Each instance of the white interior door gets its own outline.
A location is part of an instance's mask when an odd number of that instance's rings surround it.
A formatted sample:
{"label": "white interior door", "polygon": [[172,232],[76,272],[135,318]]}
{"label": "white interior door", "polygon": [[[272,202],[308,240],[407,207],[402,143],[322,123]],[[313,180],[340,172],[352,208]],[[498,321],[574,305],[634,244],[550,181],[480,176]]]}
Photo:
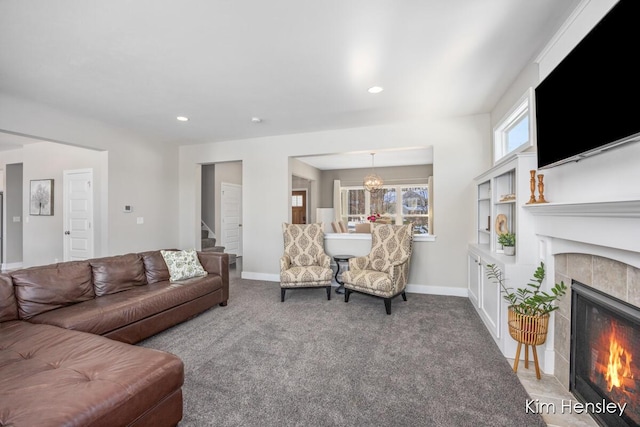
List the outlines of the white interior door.
{"label": "white interior door", "polygon": [[63,196],[64,246],[64,261],[91,259],[94,255],[93,208],[93,172],[90,168],[81,170],[72,170],[64,171],[63,176],[64,192]]}
{"label": "white interior door", "polygon": [[225,247],[225,252],[242,256],[242,186],[223,182],[221,186],[221,245]]}

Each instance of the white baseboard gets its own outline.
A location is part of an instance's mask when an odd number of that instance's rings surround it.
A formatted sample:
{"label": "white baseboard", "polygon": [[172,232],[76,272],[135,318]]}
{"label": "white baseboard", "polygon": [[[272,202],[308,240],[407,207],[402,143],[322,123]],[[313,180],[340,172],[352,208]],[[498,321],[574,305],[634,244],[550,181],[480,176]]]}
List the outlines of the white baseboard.
{"label": "white baseboard", "polygon": [[7,270],[11,270],[18,269],[22,268],[22,262],[17,262],[19,263],[3,263],[1,264],[1,268],[3,271]]}
{"label": "white baseboard", "polygon": [[280,278],[279,274],[258,273],[254,272],[250,272],[242,271],[241,276],[242,279],[255,280],[269,281],[274,282],[279,282]]}
{"label": "white baseboard", "polygon": [[[428,294],[448,296],[468,297],[467,288],[451,287],[435,286],[412,284],[408,284],[406,290],[408,293]],[[275,282],[279,282],[280,278],[279,274],[274,274],[250,272],[243,271],[241,274],[242,279],[268,281]],[[337,286],[336,282],[332,281],[332,286]]]}
{"label": "white baseboard", "polygon": [[467,288],[451,287],[436,286],[424,285],[412,284],[408,284],[406,290],[408,293],[428,294],[448,296],[468,297],[468,293]]}

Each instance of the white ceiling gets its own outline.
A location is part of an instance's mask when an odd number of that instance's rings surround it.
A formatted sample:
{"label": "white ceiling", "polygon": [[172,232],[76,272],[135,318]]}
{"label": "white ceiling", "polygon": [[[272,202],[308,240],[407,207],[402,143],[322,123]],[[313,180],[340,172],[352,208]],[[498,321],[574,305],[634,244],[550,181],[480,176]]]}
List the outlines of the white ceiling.
{"label": "white ceiling", "polygon": [[421,147],[419,148],[405,148],[394,150],[378,150],[374,152],[365,151],[355,152],[339,153],[328,155],[309,156],[297,157],[297,159],[314,167],[321,170],[349,169],[362,168],[401,166],[433,164],[433,149]]}
{"label": "white ceiling", "polygon": [[[580,0],[269,0],[135,0],[1,0],[0,5],[0,91],[129,130],[160,143],[187,144],[372,125],[414,118],[448,117],[489,112],[524,66],[531,62]],[[373,84],[386,88],[375,96],[366,91]],[[185,124],[174,119],[180,114],[191,118]],[[262,118],[262,123],[251,123],[254,116]]]}

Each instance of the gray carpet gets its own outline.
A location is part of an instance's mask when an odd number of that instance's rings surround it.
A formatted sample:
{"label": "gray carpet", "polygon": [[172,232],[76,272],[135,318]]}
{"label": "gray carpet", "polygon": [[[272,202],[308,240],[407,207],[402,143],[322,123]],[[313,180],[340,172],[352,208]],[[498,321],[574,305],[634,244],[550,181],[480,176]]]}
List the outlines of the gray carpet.
{"label": "gray carpet", "polygon": [[146,340],[139,345],[175,353],[185,362],[184,417],[179,426],[510,426],[546,426],[540,415],[525,414],[527,394],[507,361],[501,354],[467,298],[410,294],[406,303],[400,297],[393,300],[391,316],[385,315],[383,300],[354,293],[346,304],[342,295],[332,294],[332,300],[327,302],[325,289],[287,291],[286,302],[280,303],[279,283],[236,279],[231,281],[228,307],[216,307],[190,320]]}

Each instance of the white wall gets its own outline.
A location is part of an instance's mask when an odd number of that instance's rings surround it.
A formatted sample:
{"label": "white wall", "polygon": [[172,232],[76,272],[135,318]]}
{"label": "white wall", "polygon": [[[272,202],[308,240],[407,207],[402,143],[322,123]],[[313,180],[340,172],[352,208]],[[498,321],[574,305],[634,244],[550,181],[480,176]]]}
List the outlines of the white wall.
{"label": "white wall", "polygon": [[580,5],[567,20],[563,26],[535,61],[539,64],[540,82],[549,74],[584,37],[607,13],[619,0],[603,0],[593,1],[585,0]]}
{"label": "white wall", "polygon": [[[145,250],[178,246],[178,182],[177,165],[178,147],[165,145],[158,141],[149,141],[141,139],[130,133],[97,121],[68,114],[50,107],[0,93],[0,131],[7,131],[69,145],[104,150],[108,158],[108,166],[100,178],[103,183],[104,192],[102,196],[100,234],[104,236],[101,255],[112,255]],[[134,209],[132,214],[123,213],[123,205],[132,205]],[[56,247],[46,247],[42,251],[56,252]],[[137,224],[137,217],[144,217],[144,224]]]}
{"label": "white wall", "polygon": [[[63,171],[77,169],[93,169],[94,224],[101,224],[103,211],[102,207],[104,190],[102,181],[103,171],[107,166],[107,159],[106,152],[86,149],[54,143],[42,142],[26,145],[23,149],[23,213],[24,217],[23,232],[23,266],[29,266],[53,263],[64,260],[63,247],[64,230],[63,215]],[[30,181],[39,179],[54,179],[54,200],[53,208],[54,216],[29,216]],[[103,253],[104,245],[103,236],[101,227],[94,227],[94,253],[99,254]]]}
{"label": "white wall", "polygon": [[[640,158],[640,143],[634,143],[583,160],[540,171],[544,176],[546,201],[559,203],[630,200],[640,199],[640,191],[636,183],[640,181],[640,169],[638,165]],[[529,87],[536,87],[617,2],[616,0],[604,0],[596,2],[592,1],[586,2],[569,18],[563,27],[538,57],[522,71],[491,113],[492,126],[495,125]]]}
{"label": "white wall", "polygon": [[434,147],[434,196],[436,241],[427,243],[413,261],[414,267],[418,267],[415,279],[417,285],[466,288],[466,249],[473,236],[473,178],[481,173],[490,163],[489,115],[483,115],[433,122],[413,122],[312,133],[269,137],[180,147],[179,173],[180,247],[194,247],[199,234],[200,192],[200,164],[242,159],[243,165],[243,230],[244,240],[243,277],[271,277],[278,274],[278,260],[282,253],[281,223],[288,221],[289,215],[291,173],[288,157],[295,156],[336,153],[349,151],[407,147]]}
{"label": "white wall", "polygon": [[[636,184],[640,179],[640,169],[637,164],[640,159],[640,143],[634,143],[580,161],[541,171],[545,177],[545,199],[550,202],[561,203],[640,199],[640,191]],[[548,45],[529,67],[525,68],[491,113],[493,126],[529,87],[536,87],[617,2],[616,0],[603,0],[597,2],[591,1],[583,3],[583,7],[578,8]]]}
{"label": "white wall", "polygon": [[[640,143],[636,142],[580,161],[563,165],[542,171],[545,176],[545,198],[550,202],[562,203],[603,201],[636,200],[640,199],[640,190],[637,184],[640,180]],[[618,1],[614,0],[603,0],[598,2],[590,1],[574,16],[560,34],[538,59],[541,82],[554,68]]]}

